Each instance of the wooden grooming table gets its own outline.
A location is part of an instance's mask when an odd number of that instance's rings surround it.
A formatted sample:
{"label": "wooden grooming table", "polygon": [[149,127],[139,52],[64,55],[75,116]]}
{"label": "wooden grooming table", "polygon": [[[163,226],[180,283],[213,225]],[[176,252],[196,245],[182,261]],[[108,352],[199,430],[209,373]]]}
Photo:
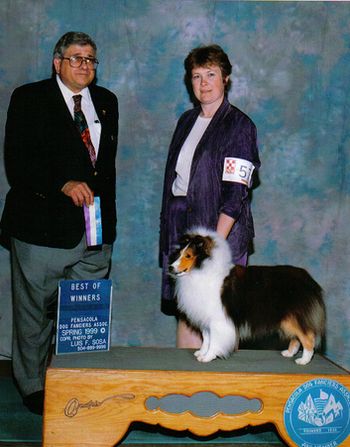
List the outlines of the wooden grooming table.
{"label": "wooden grooming table", "polygon": [[[250,350],[240,350],[226,360],[216,360],[204,364],[195,360],[192,349],[114,347],[108,352],[71,354],[54,356],[46,375],[43,447],[114,446],[120,442],[131,424],[136,421],[154,425],[158,424],[171,430],[188,430],[197,436],[208,436],[220,430],[230,431],[245,427],[273,423],[281,437],[288,446],[297,446],[286,430],[284,416],[286,403],[298,387],[313,379],[319,378],[338,382],[341,386],[350,389],[350,373],[317,353],[311,363],[303,367],[295,364],[294,360],[283,358],[278,351]],[[348,437],[343,445],[350,445]]]}

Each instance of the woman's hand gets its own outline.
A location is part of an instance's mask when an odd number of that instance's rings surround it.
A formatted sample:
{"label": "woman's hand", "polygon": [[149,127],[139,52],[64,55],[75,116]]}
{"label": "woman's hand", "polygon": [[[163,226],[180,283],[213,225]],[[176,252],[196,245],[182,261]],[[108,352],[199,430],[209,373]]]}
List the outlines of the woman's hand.
{"label": "woman's hand", "polygon": [[226,239],[230,232],[235,222],[235,220],[231,217],[223,213],[221,213],[218,220],[217,227],[217,233],[220,235],[225,239]]}

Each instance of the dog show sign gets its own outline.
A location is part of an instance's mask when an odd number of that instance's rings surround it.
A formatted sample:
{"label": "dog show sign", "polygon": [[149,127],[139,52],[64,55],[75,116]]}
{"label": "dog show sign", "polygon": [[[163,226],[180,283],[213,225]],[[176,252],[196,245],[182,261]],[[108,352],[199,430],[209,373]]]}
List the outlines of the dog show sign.
{"label": "dog show sign", "polygon": [[103,351],[108,351],[110,347],[111,300],[112,298],[112,281],[104,279],[102,280],[63,280],[59,282],[57,326],[56,331],[56,354]]}
{"label": "dog show sign", "polygon": [[304,447],[335,447],[340,445],[346,440],[349,435],[350,429],[350,391],[340,383],[336,381],[325,378],[317,378],[304,383],[298,387],[289,398],[284,409],[284,423],[287,431],[292,440],[299,446]]}

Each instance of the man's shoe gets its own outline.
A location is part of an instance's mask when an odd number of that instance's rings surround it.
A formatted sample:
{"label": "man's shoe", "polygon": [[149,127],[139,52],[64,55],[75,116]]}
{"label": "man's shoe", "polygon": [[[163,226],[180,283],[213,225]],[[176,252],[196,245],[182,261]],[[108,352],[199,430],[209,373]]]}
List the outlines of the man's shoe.
{"label": "man's shoe", "polygon": [[24,405],[33,413],[40,415],[44,414],[43,413],[44,399],[44,392],[45,391],[42,390],[35,392],[24,397],[23,400]]}

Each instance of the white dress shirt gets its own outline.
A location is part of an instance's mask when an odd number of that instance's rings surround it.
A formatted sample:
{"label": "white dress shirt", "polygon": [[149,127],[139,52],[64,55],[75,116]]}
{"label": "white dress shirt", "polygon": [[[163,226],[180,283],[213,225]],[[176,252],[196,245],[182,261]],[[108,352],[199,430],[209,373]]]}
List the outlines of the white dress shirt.
{"label": "white dress shirt", "polygon": [[62,94],[73,119],[74,119],[74,103],[73,96],[80,94],[82,96],[81,103],[81,108],[84,114],[89,128],[91,140],[95,149],[96,157],[98,153],[101,131],[101,125],[95,110],[88,87],[84,88],[84,89],[77,93],[72,92],[62,81],[58,75],[56,75],[57,81]]}

